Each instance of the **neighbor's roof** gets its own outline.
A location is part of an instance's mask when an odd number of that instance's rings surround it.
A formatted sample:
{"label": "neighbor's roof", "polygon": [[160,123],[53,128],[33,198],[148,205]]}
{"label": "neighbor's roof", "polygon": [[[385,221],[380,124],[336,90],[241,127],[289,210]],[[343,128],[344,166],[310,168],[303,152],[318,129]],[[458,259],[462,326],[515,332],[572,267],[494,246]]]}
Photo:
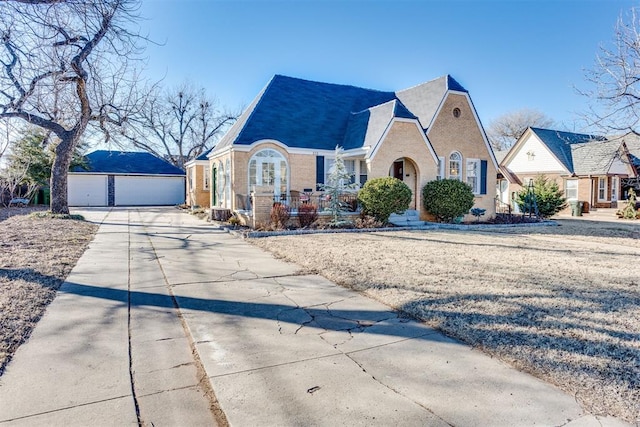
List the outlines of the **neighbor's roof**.
{"label": "neighbor's roof", "polygon": [[617,140],[612,140],[608,141],[596,141],[579,144],[572,144],[570,148],[574,166],[574,173],[581,176],[590,175],[606,175],[609,171],[614,161],[622,154],[621,149],[621,141]]}
{"label": "neighbor's roof", "polygon": [[183,171],[166,161],[146,152],[125,152],[117,151],[97,150],[85,156],[88,168],[86,170],[80,167],[73,168],[72,172],[87,172],[98,173],[121,174],[173,175],[184,175]]}
{"label": "neighbor's roof", "polygon": [[571,146],[574,144],[581,144],[594,141],[604,141],[607,139],[600,136],[545,129],[531,127],[531,130],[549,149],[566,168],[571,173],[577,173],[574,167],[575,163],[572,154],[572,150]]}
{"label": "neighbor's roof", "polygon": [[[221,140],[214,150],[216,152],[232,145],[249,145],[259,140],[270,139],[276,140],[292,148],[301,148],[325,150],[334,150],[337,145],[350,149],[365,146],[380,134],[380,127],[386,127],[393,118],[419,119],[423,126],[431,122],[432,117],[422,117],[421,114],[434,114],[447,90],[467,91],[449,75],[398,93],[361,88],[353,86],[318,82],[279,75],[275,75]],[[421,101],[424,96],[435,97],[432,105]],[[415,105],[415,110],[405,103],[405,99]]]}
{"label": "neighbor's roof", "polygon": [[636,171],[640,171],[640,137],[636,135],[632,134],[628,134],[622,137],[622,138],[628,150],[631,162],[632,162],[636,170]]}

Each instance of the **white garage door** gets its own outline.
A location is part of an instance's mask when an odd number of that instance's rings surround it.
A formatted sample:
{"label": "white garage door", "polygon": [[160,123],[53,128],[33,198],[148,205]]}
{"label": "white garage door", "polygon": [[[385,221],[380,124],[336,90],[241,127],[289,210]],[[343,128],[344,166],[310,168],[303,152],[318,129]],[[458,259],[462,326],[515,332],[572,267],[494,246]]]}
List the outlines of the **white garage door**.
{"label": "white garage door", "polygon": [[69,175],[68,177],[68,202],[69,206],[107,206],[107,175]]}
{"label": "white garage door", "polygon": [[140,176],[115,176],[115,206],[151,206],[174,205],[184,203],[185,199],[185,183],[183,177],[162,177]]}

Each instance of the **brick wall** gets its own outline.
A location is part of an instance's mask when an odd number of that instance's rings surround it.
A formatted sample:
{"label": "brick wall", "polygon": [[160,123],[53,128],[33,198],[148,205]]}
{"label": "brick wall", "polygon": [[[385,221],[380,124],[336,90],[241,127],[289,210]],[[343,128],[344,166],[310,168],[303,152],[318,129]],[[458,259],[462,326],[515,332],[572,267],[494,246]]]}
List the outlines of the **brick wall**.
{"label": "brick wall", "polygon": [[414,122],[395,121],[368,166],[368,179],[390,176],[390,169],[396,160],[405,159],[405,166],[403,180],[413,192],[414,196],[411,208],[423,211],[421,199],[421,189],[428,182],[435,179],[437,174],[437,166],[431,154],[421,131]]}
{"label": "brick wall", "polygon": [[[186,181],[187,191],[187,205],[192,206],[209,207],[210,203],[210,191],[204,189],[204,180],[205,166],[200,164],[194,164],[187,168],[187,177]],[[192,189],[189,177],[189,172],[194,174],[194,186]]]}
{"label": "brick wall", "polygon": [[[462,95],[450,94],[446,99],[439,113],[428,132],[428,136],[438,156],[444,157],[446,163],[450,154],[455,151],[459,152],[463,157],[462,174],[462,180],[466,183],[466,159],[473,158],[487,161],[487,195],[476,195],[473,207],[478,207],[486,210],[485,219],[495,216],[495,205],[497,173],[489,151],[484,141],[483,135],[467,97]],[[458,117],[454,116],[453,112],[456,107],[460,112]],[[476,220],[473,216],[467,215],[464,220]],[[447,169],[445,165],[445,174]]]}

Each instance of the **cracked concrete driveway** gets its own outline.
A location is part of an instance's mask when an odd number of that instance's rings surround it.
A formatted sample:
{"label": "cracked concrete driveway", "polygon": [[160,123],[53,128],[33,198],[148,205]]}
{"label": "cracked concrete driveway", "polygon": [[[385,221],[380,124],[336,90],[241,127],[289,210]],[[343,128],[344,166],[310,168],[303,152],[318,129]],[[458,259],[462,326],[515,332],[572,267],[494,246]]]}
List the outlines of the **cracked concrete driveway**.
{"label": "cracked concrete driveway", "polygon": [[281,261],[214,226],[173,208],[80,210],[88,219],[102,223],[96,238],[66,282],[27,344],[20,348],[0,382],[0,425],[126,425],[328,425],[512,426],[527,425],[624,425],[616,421],[584,413],[575,400],[552,386],[513,369],[353,291],[338,286],[320,276],[300,274],[298,267]]}

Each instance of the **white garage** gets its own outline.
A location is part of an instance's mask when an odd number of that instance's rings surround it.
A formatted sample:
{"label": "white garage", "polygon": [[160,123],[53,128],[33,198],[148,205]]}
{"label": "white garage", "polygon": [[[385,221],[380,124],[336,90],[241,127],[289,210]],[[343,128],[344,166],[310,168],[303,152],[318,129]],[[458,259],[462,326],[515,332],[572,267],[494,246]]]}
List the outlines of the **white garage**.
{"label": "white garage", "polygon": [[115,206],[152,205],[173,205],[184,203],[185,199],[185,181],[183,177],[147,176],[115,176]]}
{"label": "white garage", "polygon": [[183,171],[167,162],[148,153],[138,152],[116,152],[99,150],[86,155],[87,165],[85,169],[77,167],[69,173],[68,184],[68,206],[163,206],[181,204],[185,202],[185,176]]}
{"label": "white garage", "polygon": [[70,173],[68,177],[68,202],[70,206],[107,206],[108,200],[108,179],[107,175],[73,174]]}

